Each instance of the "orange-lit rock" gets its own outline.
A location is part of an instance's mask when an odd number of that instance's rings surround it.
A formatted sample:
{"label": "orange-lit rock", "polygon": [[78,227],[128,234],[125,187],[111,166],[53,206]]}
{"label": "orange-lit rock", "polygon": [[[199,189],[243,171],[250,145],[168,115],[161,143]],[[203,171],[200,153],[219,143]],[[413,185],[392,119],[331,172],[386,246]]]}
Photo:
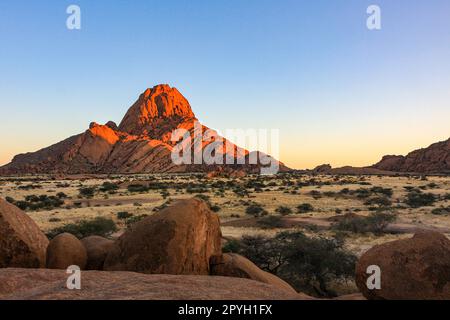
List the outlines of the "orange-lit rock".
{"label": "orange-lit rock", "polygon": [[[92,122],[87,131],[36,152],[17,155],[10,164],[0,168],[0,175],[38,173],[65,174],[128,173],[194,172],[204,172],[216,170],[224,165],[188,164],[177,165],[173,163],[171,156],[172,151],[177,142],[172,140],[172,132],[176,129],[183,129],[189,132],[193,141],[208,132],[212,135],[202,143],[201,153],[209,145],[216,141],[223,141],[223,148],[216,153],[224,158],[227,156],[233,159],[240,157],[248,158],[249,152],[229,142],[207,127],[199,124],[188,101],[178,90],[167,85],[158,85],[142,93],[134,104],[130,107],[119,126],[110,121],[103,125]],[[247,172],[258,172],[259,165],[230,165],[230,170],[243,170]],[[288,169],[281,164],[281,170]],[[192,147],[191,156],[195,152]]]}

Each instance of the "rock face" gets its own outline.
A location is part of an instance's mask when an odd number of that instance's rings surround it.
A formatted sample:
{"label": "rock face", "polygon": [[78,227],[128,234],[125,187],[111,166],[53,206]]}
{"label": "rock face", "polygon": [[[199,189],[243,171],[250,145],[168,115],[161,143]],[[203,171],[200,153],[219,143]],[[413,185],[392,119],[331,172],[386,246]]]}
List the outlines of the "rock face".
{"label": "rock face", "polygon": [[75,265],[79,267],[83,270],[85,268],[87,260],[87,255],[86,250],[82,243],[74,236],[68,233],[60,234],[50,241],[47,250],[47,268],[52,269],[66,269],[70,266]]}
{"label": "rock face", "polygon": [[220,300],[263,300],[302,299],[302,296],[267,284],[250,280],[226,277],[166,275],[149,275],[130,272],[116,272],[86,271],[82,272],[81,290],[68,290],[65,286],[67,275],[63,270],[31,269],[0,269],[0,300],[117,300],[121,299],[150,300],[205,300],[209,299]]}
{"label": "rock face", "polygon": [[[450,299],[450,242],[444,235],[434,232],[422,232],[416,234],[413,238],[395,241],[373,247],[359,259],[356,269],[356,284],[365,297],[369,299]],[[366,283],[368,275],[366,274],[367,266],[376,265],[381,268],[381,289],[368,290]]]}
{"label": "rock face", "polygon": [[0,200],[0,268],[16,267],[23,268],[36,268],[45,267],[46,259],[46,250],[49,242],[47,238],[41,231],[34,221],[25,213],[21,210],[13,205],[1,199]]}
{"label": "rock face", "polygon": [[104,260],[105,262],[106,257],[113,246],[114,245],[114,241],[98,236],[92,236],[82,239],[81,241],[84,246],[86,250],[87,256],[86,270],[103,270]]}
{"label": "rock face", "polygon": [[416,150],[410,153],[406,156],[391,156],[393,155],[384,156],[381,161],[374,165],[373,168],[390,171],[401,172],[433,173],[450,173],[450,138],[448,140],[436,143],[431,145],[427,148]]}
{"label": "rock face", "polygon": [[250,279],[272,285],[293,293],[296,293],[295,289],[291,287],[288,283],[274,275],[264,271],[257,267],[256,265],[246,258],[237,254],[227,253],[220,256],[212,257],[210,261],[211,267],[211,275],[218,276],[224,276]]}
{"label": "rock face", "polygon": [[103,270],[114,271],[133,271],[143,273],[162,274],[197,275],[209,275],[209,260],[212,255],[221,255],[221,235],[219,217],[212,212],[204,201],[195,198],[187,200],[182,200],[167,208],[134,224],[131,230],[125,232],[116,242],[106,259]]}
{"label": "rock face", "polygon": [[[93,122],[87,131],[36,152],[17,155],[12,162],[0,168],[0,175],[48,173],[55,174],[133,173],[194,172],[204,172],[213,170],[224,166],[248,172],[260,172],[261,163],[251,164],[248,151],[233,144],[220,136],[214,131],[199,123],[194,114],[189,103],[178,90],[167,85],[159,85],[145,91],[130,108],[118,127],[114,122],[110,121],[103,125]],[[204,153],[224,159],[232,159],[234,164],[219,165],[176,163],[172,161],[171,155],[178,141],[172,141],[172,132],[177,129],[182,130],[193,140],[203,138],[197,149],[192,147],[186,153],[190,152],[192,163],[194,158],[194,154]],[[273,158],[271,163],[277,163],[282,172],[289,169]],[[246,162],[242,165],[236,162],[241,158]]]}

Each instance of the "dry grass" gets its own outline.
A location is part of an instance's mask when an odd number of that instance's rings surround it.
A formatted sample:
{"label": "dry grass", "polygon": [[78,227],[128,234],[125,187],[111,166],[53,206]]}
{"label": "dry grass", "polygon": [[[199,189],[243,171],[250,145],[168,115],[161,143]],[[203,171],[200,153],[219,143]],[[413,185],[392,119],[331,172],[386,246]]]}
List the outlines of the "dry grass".
{"label": "dry grass", "polygon": [[[353,197],[331,196],[322,194],[338,193],[343,189],[356,190],[360,188],[382,187],[392,189],[393,210],[398,216],[397,223],[408,225],[446,228],[450,229],[450,216],[431,215],[431,209],[441,206],[450,206],[450,200],[437,201],[433,207],[411,208],[402,202],[408,191],[403,187],[423,187],[434,183],[433,188],[428,188],[422,191],[440,195],[450,193],[450,177],[427,177],[426,181],[418,177],[338,176],[321,176],[295,175],[267,177],[262,180],[266,186],[262,188],[262,192],[255,192],[245,184],[254,182],[257,177],[251,176],[235,180],[221,178],[207,179],[194,175],[135,175],[131,176],[100,177],[77,179],[55,180],[45,176],[14,178],[0,178],[0,198],[11,197],[17,200],[22,200],[29,195],[55,195],[61,191],[68,196],[63,207],[45,211],[34,211],[28,213],[45,232],[49,230],[67,223],[98,217],[105,217],[114,219],[121,228],[125,227],[123,222],[117,219],[117,212],[128,212],[134,215],[150,214],[154,213],[154,209],[162,205],[167,201],[161,194],[161,190],[152,190],[142,193],[129,193],[126,186],[133,183],[142,184],[155,183],[176,185],[190,183],[196,186],[207,187],[208,192],[202,194],[209,196],[210,203],[219,207],[218,213],[223,222],[238,220],[250,217],[245,212],[246,207],[245,203],[250,201],[260,204],[271,216],[279,206],[289,207],[296,217],[308,217],[318,219],[324,219],[350,212],[365,216],[371,212],[365,202]],[[346,246],[358,255],[376,244],[409,236],[408,234],[387,234],[382,236],[366,235],[351,235],[346,238]],[[262,229],[257,226],[239,227],[239,221],[237,226],[223,226],[223,236],[237,238],[245,234],[257,234],[272,235],[280,229]],[[99,187],[106,181],[111,181],[121,186],[114,195],[98,191],[91,199],[79,198],[79,187]],[[234,186],[240,186],[250,192],[248,197],[240,197],[230,188],[225,188],[223,195],[217,193],[220,189],[209,186],[218,181],[227,182]],[[169,186],[169,198],[173,200],[192,197],[195,193],[189,194],[186,189],[178,190]],[[296,207],[303,203],[309,203],[314,207],[314,211],[304,214],[296,214]],[[306,233],[328,236],[334,234],[329,230],[317,231],[306,229]],[[322,196],[316,199],[309,194],[313,190],[321,192]],[[29,185],[41,186],[36,189],[23,189]],[[307,185],[314,178],[314,182]]]}

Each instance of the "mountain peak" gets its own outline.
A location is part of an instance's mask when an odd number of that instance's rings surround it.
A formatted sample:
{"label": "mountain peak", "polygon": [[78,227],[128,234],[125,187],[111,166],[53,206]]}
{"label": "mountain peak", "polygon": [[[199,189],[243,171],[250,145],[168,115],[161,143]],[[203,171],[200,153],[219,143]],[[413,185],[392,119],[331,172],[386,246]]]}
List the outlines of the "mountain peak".
{"label": "mountain peak", "polygon": [[177,89],[166,84],[160,84],[146,90],[141,94],[136,102],[129,109],[119,126],[119,130],[132,134],[139,135],[154,128],[155,124],[160,123],[165,120],[174,121],[182,121],[186,119],[195,119],[195,116],[188,101]]}

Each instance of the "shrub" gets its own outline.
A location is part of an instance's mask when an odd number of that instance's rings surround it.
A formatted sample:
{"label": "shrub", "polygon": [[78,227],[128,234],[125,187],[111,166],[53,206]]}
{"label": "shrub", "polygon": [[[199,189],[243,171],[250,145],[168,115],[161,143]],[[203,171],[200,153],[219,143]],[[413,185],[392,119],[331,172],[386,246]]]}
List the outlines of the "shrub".
{"label": "shrub", "polygon": [[276,228],[282,228],[284,225],[281,217],[272,215],[260,219],[257,223],[263,228],[265,229]]}
{"label": "shrub", "polygon": [[89,236],[96,235],[104,237],[108,236],[117,230],[117,228],[113,220],[101,217],[98,217],[92,220],[82,220],[76,223],[67,224],[61,227],[53,229],[46,234],[51,239],[59,234],[64,233],[70,233],[81,239]]}
{"label": "shrub", "polygon": [[142,193],[147,192],[151,189],[148,186],[140,184],[132,184],[127,187],[127,189],[128,191],[134,193]]}
{"label": "shrub", "polygon": [[240,243],[238,240],[236,240],[232,239],[234,240],[229,240],[222,248],[222,252],[225,253],[234,253],[239,252],[240,248],[241,248]]}
{"label": "shrub", "polygon": [[424,206],[429,206],[433,205],[436,200],[436,196],[434,194],[430,193],[424,193],[417,191],[412,191],[407,194],[406,202],[410,207],[417,208]]}
{"label": "shrub", "polygon": [[133,216],[133,214],[131,214],[128,212],[118,212],[117,214],[117,218],[121,220],[124,220],[129,218]]}
{"label": "shrub", "polygon": [[314,211],[314,207],[310,204],[308,203],[304,203],[297,206],[297,212],[300,213],[306,213]]}
{"label": "shrub", "polygon": [[24,201],[16,201],[11,198],[7,199],[8,202],[10,202],[18,207],[23,210],[35,211],[40,210],[50,210],[61,207],[65,202],[59,198],[60,197],[43,195],[38,196],[34,195],[26,196]]}
{"label": "shrub", "polygon": [[129,217],[131,218],[126,219],[125,223],[127,227],[128,228],[129,228],[134,224],[138,222],[147,217],[147,215],[143,214],[144,215],[135,216]]}
{"label": "shrub", "polygon": [[393,194],[393,190],[390,188],[376,187],[372,187],[370,190],[371,192],[381,194],[385,196],[391,198]]}
{"label": "shrub", "polygon": [[310,238],[301,232],[282,232],[271,238],[260,236],[244,236],[238,244],[234,244],[228,248],[248,258],[263,270],[274,274],[280,277],[289,283],[299,291],[321,297],[329,297],[337,295],[329,288],[329,284],[335,281],[342,280],[346,280],[353,277],[356,260],[355,256],[343,248],[343,242],[335,239],[330,239],[319,237]]}
{"label": "shrub", "polygon": [[83,187],[79,189],[79,195],[80,197],[91,198],[94,196],[95,192],[95,188],[93,187]]}
{"label": "shrub", "polygon": [[252,204],[247,207],[245,212],[247,213],[245,214],[253,215],[256,217],[261,216],[267,214],[261,205],[257,204]]}
{"label": "shrub", "polygon": [[450,206],[448,207],[442,207],[433,209],[431,212],[433,215],[445,215],[450,214]]}
{"label": "shrub", "polygon": [[292,214],[292,209],[288,208],[290,207],[282,206],[280,206],[274,211],[281,215],[287,215]]}
{"label": "shrub", "polygon": [[374,205],[378,205],[380,207],[388,207],[392,205],[392,203],[390,199],[388,197],[384,196],[376,196],[366,200],[364,204],[370,206]]}
{"label": "shrub", "polygon": [[63,192],[60,192],[56,194],[56,198],[57,197],[60,199],[65,199],[69,197]]}
{"label": "shrub", "polygon": [[220,206],[219,206],[215,204],[216,205],[210,205],[210,209],[214,212],[219,212],[221,210]]}
{"label": "shrub", "polygon": [[14,204],[16,202],[14,198],[7,196],[5,199],[6,201],[12,204]]}
{"label": "shrub", "polygon": [[102,192],[104,192],[115,193],[113,192],[119,189],[119,186],[117,184],[109,182],[104,182],[100,188],[101,193]]}
{"label": "shrub", "polygon": [[396,216],[393,214],[381,212],[375,212],[366,217],[358,216],[352,216],[346,217],[332,226],[333,229],[339,231],[346,231],[356,233],[366,233],[371,232],[377,234],[383,233],[385,229],[388,225],[396,220]]}

